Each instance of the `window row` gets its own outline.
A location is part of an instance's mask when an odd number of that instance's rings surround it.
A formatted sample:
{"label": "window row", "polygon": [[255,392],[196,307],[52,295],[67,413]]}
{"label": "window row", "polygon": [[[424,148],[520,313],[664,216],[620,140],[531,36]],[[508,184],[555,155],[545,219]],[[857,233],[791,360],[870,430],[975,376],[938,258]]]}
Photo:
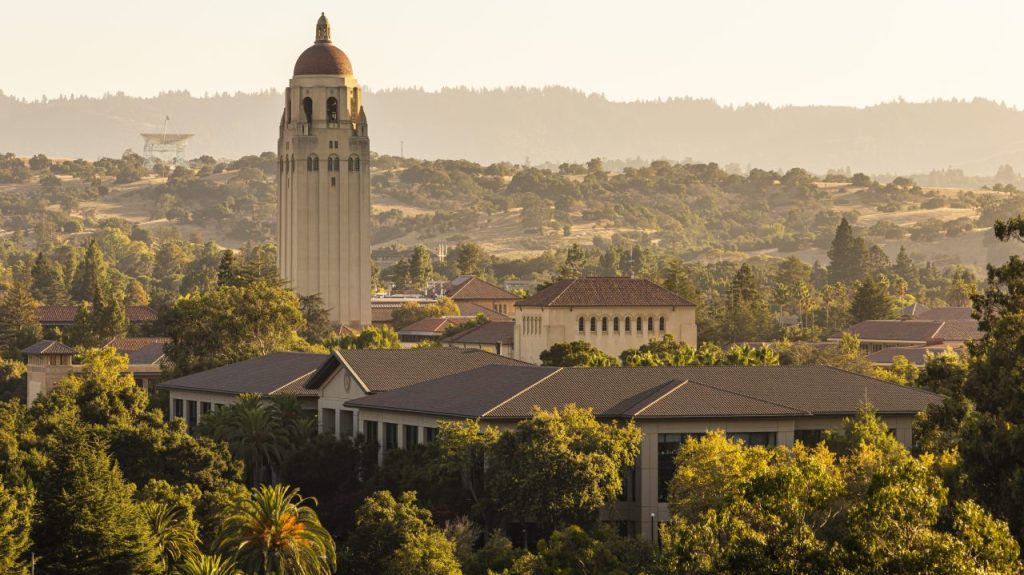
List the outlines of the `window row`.
{"label": "window row", "polygon": [[537,316],[526,316],[523,320],[523,333],[526,335],[537,335],[541,333],[541,317]]}
{"label": "window row", "polygon": [[[338,123],[339,119],[339,103],[336,97],[331,96],[326,99],[326,118],[328,123]],[[313,122],[313,100],[310,96],[302,99],[302,106],[303,116],[307,124]],[[291,123],[291,106],[287,105],[287,121]]]}
{"label": "window row", "polygon": [[[592,315],[589,319],[589,333],[596,333],[598,330],[598,322],[600,322],[600,330],[603,334],[609,332],[609,324],[613,333],[620,333],[620,317],[613,317],[610,322],[608,317],[598,318]],[[633,318],[627,316],[622,318],[621,327],[625,333],[632,333],[634,326],[637,333],[643,333],[643,326],[646,319],[638,316]],[[578,330],[580,334],[585,333],[588,323],[587,318],[583,317],[578,317]],[[655,331],[655,317],[648,317],[646,320],[646,331],[650,333]],[[663,332],[666,330],[666,322],[665,317],[659,317],[657,321],[658,331]]]}
{"label": "window row", "polygon": [[[348,158],[348,172],[357,172],[361,171],[361,162],[359,156],[353,155]],[[327,161],[327,170],[333,172],[341,170],[341,159],[335,155],[331,155]],[[307,171],[319,171],[320,162],[318,156],[314,155],[310,155],[307,159]]]}
{"label": "window row", "polygon": [[202,417],[214,410],[218,410],[224,407],[226,404],[203,401],[174,399],[172,407],[172,419],[184,419],[190,431],[200,421]]}
{"label": "window row", "polygon": [[[364,421],[364,434],[367,441],[376,441],[385,451],[399,448],[399,424],[386,422],[383,423],[383,438],[380,437],[380,423],[376,421]],[[422,442],[419,426],[411,425],[402,425],[402,448],[409,449],[421,443],[427,444],[432,443],[436,440],[439,428],[422,426]]]}

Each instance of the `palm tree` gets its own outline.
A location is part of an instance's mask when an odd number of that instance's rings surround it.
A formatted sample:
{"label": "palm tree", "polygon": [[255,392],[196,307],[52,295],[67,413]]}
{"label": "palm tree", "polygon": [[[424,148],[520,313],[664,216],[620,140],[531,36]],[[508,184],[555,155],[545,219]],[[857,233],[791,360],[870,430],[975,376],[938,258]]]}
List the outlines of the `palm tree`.
{"label": "palm tree", "polygon": [[177,568],[175,572],[176,575],[241,575],[242,573],[235,565],[232,561],[223,559],[222,557],[217,555],[211,556],[201,554],[186,558]]}
{"label": "palm tree", "polygon": [[204,417],[197,432],[227,442],[233,455],[245,463],[249,485],[253,486],[267,480],[273,480],[283,460],[283,451],[287,448],[288,435],[282,424],[279,410],[271,403],[265,401],[259,394],[242,394],[237,403],[226,408],[213,412]]}
{"label": "palm tree", "polygon": [[188,516],[187,512],[183,507],[160,502],[147,502],[142,505],[143,512],[152,532],[160,547],[160,559],[164,572],[170,572],[170,567],[182,559],[198,554],[196,525]]}
{"label": "palm tree", "polygon": [[315,512],[307,503],[317,504],[315,499],[302,497],[297,489],[282,485],[263,485],[251,490],[248,496],[237,503],[234,509],[224,521],[216,546],[223,553],[231,555],[245,572],[273,575],[331,575],[336,568],[336,550],[332,537],[321,525]]}

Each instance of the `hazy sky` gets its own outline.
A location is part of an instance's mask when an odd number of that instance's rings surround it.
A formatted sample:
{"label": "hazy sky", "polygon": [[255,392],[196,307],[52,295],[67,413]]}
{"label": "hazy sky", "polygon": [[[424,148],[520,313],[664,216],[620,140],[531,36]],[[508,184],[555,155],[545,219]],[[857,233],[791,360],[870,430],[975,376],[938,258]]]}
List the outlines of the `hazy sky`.
{"label": "hazy sky", "polygon": [[0,15],[0,90],[25,98],[73,93],[93,95],[121,91],[134,95],[151,95],[167,89],[189,89],[194,95],[218,91],[251,91],[286,87],[296,56],[313,41],[315,21],[323,9],[331,20],[334,40],[351,58],[359,81],[371,88],[469,86],[477,87],[565,85],[623,100],[688,96],[713,98],[723,103],[820,104],[867,105],[899,98],[910,100],[984,97],[1024,108],[1023,42],[1024,2],[979,0],[749,0],[670,1],[462,0],[396,1],[224,0],[38,0],[6,3]]}

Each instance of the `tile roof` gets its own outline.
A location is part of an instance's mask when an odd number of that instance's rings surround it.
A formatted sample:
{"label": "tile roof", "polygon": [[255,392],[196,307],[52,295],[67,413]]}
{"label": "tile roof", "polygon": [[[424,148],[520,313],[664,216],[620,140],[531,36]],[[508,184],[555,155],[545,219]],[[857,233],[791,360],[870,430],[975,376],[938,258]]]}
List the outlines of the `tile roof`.
{"label": "tile roof", "polygon": [[941,308],[925,309],[924,311],[920,311],[916,314],[915,319],[930,320],[973,320],[972,315],[972,308],[968,307],[945,307]]}
{"label": "tile roof", "polygon": [[973,319],[965,320],[946,320],[937,332],[935,337],[947,342],[954,341],[965,341],[968,339],[980,339],[984,334],[978,329],[978,321]]}
{"label": "tile roof", "polygon": [[558,368],[527,365],[504,365],[496,364],[481,367],[456,374],[427,381],[385,393],[376,393],[346,402],[346,406],[415,412],[458,417],[475,418],[483,416],[499,405],[552,373],[557,372]]}
{"label": "tile roof", "polygon": [[[40,323],[47,324],[59,324],[72,323],[77,313],[77,306],[71,305],[43,305],[36,308],[36,316]],[[149,322],[156,321],[157,317],[156,311],[147,306],[126,306],[126,314],[128,321],[133,323],[140,322]]]}
{"label": "tile roof", "polygon": [[129,365],[159,365],[165,356],[163,343],[152,343],[127,352]]}
{"label": "tile roof", "polygon": [[372,393],[399,389],[414,384],[460,373],[488,365],[510,365],[533,366],[527,363],[480,350],[449,347],[438,348],[400,349],[337,350],[332,357],[335,361],[328,360],[313,378],[307,383],[307,387],[314,389],[324,385],[339,364],[336,358],[341,358],[350,366],[358,378]]}
{"label": "tile roof", "polygon": [[231,394],[249,393],[272,394],[288,387],[290,391],[307,391],[298,382],[305,382],[327,360],[328,354],[289,352],[276,352],[267,355],[169,380],[158,384],[157,389],[173,389],[202,391]]}
{"label": "tile roof", "polygon": [[371,306],[371,319],[373,323],[389,323],[393,321],[393,311],[399,307],[395,306],[381,307],[375,306]]}
{"label": "tile roof", "polygon": [[[847,332],[858,336],[861,340],[926,343],[936,341],[964,341],[970,338],[979,338],[982,334],[978,329],[978,322],[972,318],[965,320],[869,320],[858,323],[848,328]],[[840,337],[836,333],[833,338]]]}
{"label": "tile roof", "polygon": [[59,341],[47,340],[41,340],[20,351],[27,355],[71,355],[75,353],[73,349]]}
{"label": "tile roof", "polygon": [[128,352],[135,351],[156,344],[164,345],[171,342],[171,338],[161,337],[128,337],[123,336],[119,337],[114,337],[102,344],[103,347],[112,346],[120,352]]}
{"label": "tile roof", "polygon": [[895,356],[903,356],[911,363],[918,366],[924,366],[927,353],[937,355],[942,353],[949,348],[962,354],[966,353],[966,347],[962,346],[953,346],[943,343],[943,344],[923,346],[890,347],[868,354],[867,359],[873,363],[887,365],[891,365]]}
{"label": "tile roof", "polygon": [[871,340],[905,342],[925,342],[934,339],[936,333],[942,325],[941,321],[921,320],[866,320],[849,327],[846,331],[857,336],[862,340]]}
{"label": "tile roof", "polygon": [[692,302],[646,279],[618,277],[585,277],[581,278],[561,280],[545,288],[536,294],[516,303],[518,307],[610,306],[695,306]]}
{"label": "tile roof", "polygon": [[441,340],[446,343],[489,344],[501,343],[508,345],[513,344],[515,323],[512,321],[491,321],[457,333]]}
{"label": "tile roof", "polygon": [[444,284],[444,294],[457,302],[461,300],[486,299],[498,300],[517,299],[515,295],[497,286],[471,275],[462,275]]}
{"label": "tile roof", "polygon": [[591,408],[599,418],[674,419],[683,418],[788,417],[819,415],[846,415],[854,413],[865,398],[882,414],[913,414],[942,399],[937,394],[823,366],[742,367],[737,366],[689,367],[566,368],[556,370],[535,366],[531,367],[478,369],[406,387],[401,394],[389,393],[378,398],[353,400],[347,404],[384,409],[500,419],[519,419],[529,417],[535,406],[545,409],[560,408],[570,404]]}
{"label": "tile roof", "polygon": [[922,319],[918,317],[921,313],[928,311],[930,308],[919,303],[915,302],[901,308],[900,313],[901,316],[914,319]]}

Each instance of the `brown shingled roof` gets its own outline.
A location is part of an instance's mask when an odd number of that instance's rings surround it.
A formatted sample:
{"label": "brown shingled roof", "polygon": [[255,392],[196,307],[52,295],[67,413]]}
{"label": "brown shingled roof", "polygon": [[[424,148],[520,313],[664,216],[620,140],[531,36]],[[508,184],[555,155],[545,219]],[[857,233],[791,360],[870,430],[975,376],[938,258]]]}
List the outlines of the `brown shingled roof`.
{"label": "brown shingled roof", "polygon": [[[334,352],[348,364],[361,382],[372,393],[392,390],[489,365],[513,365],[532,366],[527,363],[479,350],[448,347],[441,348],[340,350]],[[307,384],[308,388],[317,388],[325,383],[338,364],[329,360]]]}
{"label": "brown shingled roof", "polygon": [[302,385],[327,359],[328,354],[289,352],[275,352],[267,355],[169,380],[158,384],[157,389],[174,389],[191,390],[230,394],[251,393],[269,394],[280,393],[287,387],[289,393],[307,392]]}
{"label": "brown shingled roof", "polygon": [[586,277],[582,278],[561,280],[545,288],[536,294],[517,303],[517,307],[558,307],[583,306],[695,306],[692,302],[646,279],[618,277]]}
{"label": "brown shingled roof", "polygon": [[41,340],[20,351],[27,355],[71,355],[75,353],[73,349],[59,341],[47,340]]}
{"label": "brown shingled roof", "polygon": [[945,307],[943,308],[933,308],[918,312],[914,319],[929,320],[973,320],[972,315],[972,308],[968,307]]}
{"label": "brown shingled roof", "polygon": [[467,301],[457,302],[461,315],[466,316],[474,317],[478,314],[483,314],[489,321],[511,321],[512,317],[501,313],[489,308]]}
{"label": "brown shingled roof", "polygon": [[[979,338],[982,334],[978,329],[978,322],[972,318],[967,320],[869,320],[860,322],[850,327],[845,331],[858,336],[862,340],[904,342],[962,341]],[[839,337],[836,333],[833,338]]]}

